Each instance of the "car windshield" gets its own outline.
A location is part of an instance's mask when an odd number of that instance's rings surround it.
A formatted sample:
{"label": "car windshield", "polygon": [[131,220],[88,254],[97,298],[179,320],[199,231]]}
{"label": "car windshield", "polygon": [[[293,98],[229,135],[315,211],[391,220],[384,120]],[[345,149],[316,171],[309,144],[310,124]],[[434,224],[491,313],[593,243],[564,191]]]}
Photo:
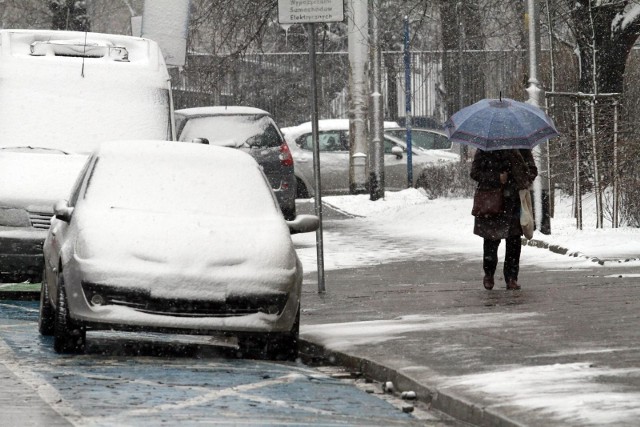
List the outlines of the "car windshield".
{"label": "car windshield", "polygon": [[209,164],[206,159],[189,158],[187,167],[178,166],[174,159],[160,158],[147,159],[142,164],[139,158],[131,157],[112,162],[99,158],[91,174],[84,198],[92,206],[166,213],[199,213],[223,217],[264,218],[273,215],[280,215],[273,196],[264,176],[257,166],[245,168],[240,172],[233,162]]}
{"label": "car windshield", "polygon": [[55,152],[66,155],[70,153],[59,149],[43,147],[33,146],[9,146],[7,147],[0,147],[0,150],[4,151],[23,152]]}
{"label": "car windshield", "polygon": [[272,119],[263,115],[220,115],[218,116],[207,116],[188,119],[179,137],[180,141],[192,141],[197,138],[206,138],[211,145],[239,147],[245,145],[252,147],[279,147],[282,143],[282,139]]}
{"label": "car windshield", "polygon": [[[451,142],[446,136],[435,132],[423,131],[414,130],[412,132],[412,145],[428,150],[435,149],[451,149]],[[395,137],[400,138],[404,141],[406,138],[406,130],[402,129],[386,129],[385,132]]]}

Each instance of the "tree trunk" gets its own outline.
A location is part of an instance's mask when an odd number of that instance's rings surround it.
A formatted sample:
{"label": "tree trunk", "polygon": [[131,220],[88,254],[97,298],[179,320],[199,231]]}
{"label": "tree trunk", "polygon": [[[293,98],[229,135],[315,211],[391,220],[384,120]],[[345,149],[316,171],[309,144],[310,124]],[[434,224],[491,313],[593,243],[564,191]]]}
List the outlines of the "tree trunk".
{"label": "tree trunk", "polygon": [[[627,2],[619,2],[590,8],[590,0],[581,0],[576,2],[582,7],[574,7],[572,11],[573,28],[578,46],[580,69],[579,91],[586,93],[621,93],[623,89],[623,83],[627,58],[638,36],[638,17],[635,22],[628,24],[624,29],[614,25],[617,16],[622,13],[627,5]],[[594,47],[595,49],[595,71],[594,68]]]}

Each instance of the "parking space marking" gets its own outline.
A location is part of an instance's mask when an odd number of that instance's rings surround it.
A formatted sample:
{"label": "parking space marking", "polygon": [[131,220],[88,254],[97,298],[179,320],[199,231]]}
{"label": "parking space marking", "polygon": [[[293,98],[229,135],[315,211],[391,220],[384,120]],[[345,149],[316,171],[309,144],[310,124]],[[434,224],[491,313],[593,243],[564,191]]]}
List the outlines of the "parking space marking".
{"label": "parking space marking", "polygon": [[54,387],[39,374],[30,369],[19,361],[12,350],[3,338],[0,337],[0,362],[15,376],[24,384],[28,386],[48,405],[57,413],[71,424],[76,425],[73,419],[79,419],[83,416],[72,407],[62,396],[55,387]]}
{"label": "parking space marking", "polygon": [[39,313],[39,309],[30,308],[30,307],[23,306],[12,304],[4,303],[0,303],[0,307],[6,307],[32,313]]}

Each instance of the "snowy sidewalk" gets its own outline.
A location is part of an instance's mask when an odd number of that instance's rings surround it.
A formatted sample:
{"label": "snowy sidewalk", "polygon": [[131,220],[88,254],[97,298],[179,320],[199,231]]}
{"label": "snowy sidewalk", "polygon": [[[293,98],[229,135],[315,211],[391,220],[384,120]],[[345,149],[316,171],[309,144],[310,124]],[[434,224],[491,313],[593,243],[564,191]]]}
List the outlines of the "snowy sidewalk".
{"label": "snowy sidewalk", "polygon": [[[372,202],[367,195],[324,197],[324,203],[357,217],[349,221],[348,227],[354,225],[368,228],[370,233],[388,237],[390,246],[374,246],[378,243],[375,239],[370,242],[335,242],[331,232],[325,234],[326,255],[325,266],[326,270],[363,265],[367,262],[410,259],[416,255],[414,251],[463,254],[469,259],[476,259],[481,253],[482,240],[473,234],[473,218],[470,214],[472,201],[465,198],[440,198],[429,201],[421,190],[410,189],[399,192],[388,192],[384,200]],[[595,229],[595,203],[592,197],[586,197],[583,201],[583,230],[576,230],[576,222],[572,215],[572,198],[558,195],[555,201],[555,214],[551,221],[551,234],[547,236],[535,230],[531,245],[546,248],[550,247],[557,253],[593,260],[621,262],[640,259],[640,228],[622,227],[613,230],[610,221],[605,220],[603,229]],[[305,271],[316,270],[315,245],[315,233],[294,236],[294,241],[313,250],[297,251],[304,263]],[[409,247],[401,246],[400,250],[396,250],[400,240]],[[527,257],[524,253],[522,263],[527,263]]]}
{"label": "snowy sidewalk", "polygon": [[[469,199],[427,200],[418,190],[390,193],[382,203],[369,201],[365,196],[326,197],[326,202],[359,217],[325,224],[326,295],[317,294],[314,236],[294,236],[305,270],[301,336],[310,346],[380,380],[393,381],[398,391],[416,390],[422,400],[430,401],[433,407],[478,425],[578,426],[601,425],[636,425],[640,415],[640,345],[640,242],[637,228],[591,230],[586,214],[584,231],[577,231],[571,218],[562,219],[568,201],[558,199],[550,237],[537,233],[533,238],[581,255],[576,257],[530,246],[523,247],[520,280],[524,290],[508,293],[499,280],[493,292],[481,288],[481,239],[473,235]],[[591,262],[595,257],[605,263]]]}

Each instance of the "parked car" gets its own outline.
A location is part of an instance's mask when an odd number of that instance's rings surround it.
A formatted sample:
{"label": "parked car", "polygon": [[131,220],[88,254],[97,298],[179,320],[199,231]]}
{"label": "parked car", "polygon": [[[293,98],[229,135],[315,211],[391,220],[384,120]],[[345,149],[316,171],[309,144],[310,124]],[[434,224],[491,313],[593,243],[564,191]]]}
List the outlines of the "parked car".
{"label": "parked car", "polygon": [[295,196],[296,192],[293,159],[281,131],[269,113],[257,108],[233,106],[217,106],[182,109],[175,112],[178,140],[190,142],[194,141],[213,145],[230,147],[240,149],[251,154],[262,167],[269,181],[278,201],[285,219],[290,220],[294,219],[296,215]]}
{"label": "parked car", "polygon": [[2,132],[0,139],[0,282],[40,282],[43,268],[42,249],[55,201],[67,195],[89,154],[102,141],[122,139],[172,139],[173,131],[170,78],[158,43],[144,38],[105,34],[69,31],[0,29],[0,128]]}
{"label": "parked car", "polygon": [[[345,119],[334,119],[330,120],[318,120],[320,159],[322,195],[337,195],[349,193],[349,121]],[[297,126],[282,129],[294,159],[297,191],[297,198],[308,198],[315,194],[313,163],[313,145],[310,122]],[[407,148],[404,140],[385,133],[384,144],[385,186],[387,190],[395,191],[407,188]],[[430,165],[442,164],[459,160],[459,156],[447,150],[424,150],[419,147],[412,147],[412,164],[416,178],[424,168]],[[385,132],[387,128],[398,128],[398,124],[394,122],[384,122]]]}
{"label": "parked car", "polygon": [[300,214],[294,221],[284,221],[264,173],[252,157],[238,150],[162,141],[124,141],[104,144],[90,156],[68,199],[58,202],[44,246],[45,267],[40,300],[39,329],[42,335],[54,335],[54,347],[57,352],[75,353],[84,351],[87,331],[104,329],[206,334],[220,332],[236,336],[243,354],[290,359],[297,355],[302,269],[289,233],[313,231],[318,227],[318,217]]}

